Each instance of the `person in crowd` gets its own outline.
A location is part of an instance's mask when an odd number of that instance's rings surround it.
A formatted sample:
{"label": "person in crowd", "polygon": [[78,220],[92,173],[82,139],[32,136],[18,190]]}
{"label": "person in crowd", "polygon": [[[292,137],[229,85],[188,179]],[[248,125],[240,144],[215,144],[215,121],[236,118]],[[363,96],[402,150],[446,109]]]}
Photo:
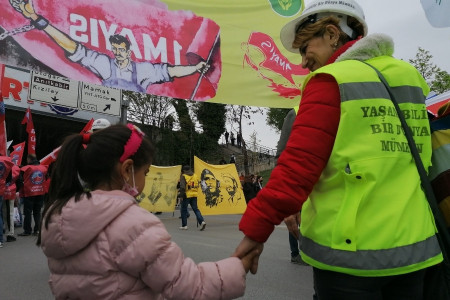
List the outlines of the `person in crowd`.
{"label": "person in crowd", "polygon": [[19,177],[20,173],[20,167],[14,164],[13,164],[11,168],[10,175],[7,179],[5,186],[4,194],[4,198],[6,207],[6,214],[7,220],[6,224],[7,231],[6,242],[13,242],[17,240],[14,234],[15,222],[14,213],[15,213],[14,209],[17,198],[17,187],[16,182]]}
{"label": "person in crowd", "polygon": [[[7,156],[1,155],[0,158],[0,248],[4,247],[3,246],[4,240],[4,233],[3,229],[5,221],[8,225],[9,221],[3,219],[3,206],[5,206],[5,211],[9,212],[8,211],[9,207],[9,200],[6,200],[4,196],[5,196],[6,183],[11,180],[11,171],[14,164],[11,159]],[[9,218],[9,213],[7,213],[5,218]],[[9,228],[11,226],[6,226]]]}
{"label": "person in crowd", "polygon": [[108,127],[112,125],[111,124],[109,120],[102,118],[101,118],[94,120],[94,121],[91,128],[90,132],[92,133],[97,131]]}
{"label": "person in crowd", "polygon": [[245,178],[245,176],[244,172],[241,172],[240,176],[239,177],[240,182],[241,184],[241,188],[243,186]]}
{"label": "person in crowd", "polygon": [[182,195],[183,199],[181,203],[181,212],[182,226],[178,229],[183,230],[188,230],[187,223],[188,209],[188,205],[190,205],[195,215],[197,220],[197,224],[200,224],[200,230],[202,231],[206,228],[206,223],[199,209],[198,208],[197,201],[199,185],[199,180],[196,174],[191,170],[190,166],[186,165],[182,167],[182,173],[180,179],[180,194]]}
{"label": "person in crowd", "polygon": [[[177,186],[177,199],[176,208],[177,206],[180,210],[180,214],[179,219],[181,219],[182,218],[181,213],[181,204],[183,199],[183,195],[181,195],[180,190],[180,181],[179,179],[176,188]],[[189,210],[187,213],[187,218],[191,217],[190,216]]]}
{"label": "person in crowd", "polygon": [[226,145],[228,145],[229,141],[229,132],[228,131],[224,131],[226,132],[224,133]]}
{"label": "person in crowd", "polygon": [[232,299],[244,295],[246,273],[254,257],[262,251],[262,247],[241,259],[231,257],[215,262],[205,262],[197,264],[191,259],[184,256],[181,249],[172,240],[159,218],[138,206],[135,198],[144,188],[146,175],[149,171],[154,151],[150,141],[139,128],[131,124],[116,124],[92,134],[77,134],[69,136],[64,142],[53,170],[48,199],[44,207],[43,220],[37,242],[47,257],[50,270],[50,286],[55,299]]}
{"label": "person in crowd", "polygon": [[[241,256],[264,244],[276,226],[285,218],[301,211],[300,234],[302,259],[313,267],[314,284],[318,299],[422,299],[424,274],[427,268],[440,263],[443,259],[436,236],[434,220],[422,188],[416,166],[408,148],[399,146],[408,144],[402,130],[392,130],[402,126],[388,93],[372,66],[381,72],[400,100],[400,107],[410,128],[420,128],[429,132],[425,101],[429,88],[420,73],[408,63],[392,57],[394,46],[391,38],[383,34],[367,35],[367,27],[361,7],[354,0],[334,1],[316,1],[311,1],[298,18],[287,24],[281,31],[281,40],[288,50],[300,54],[303,67],[312,71],[304,82],[299,109],[286,147],[282,152],[267,184],[249,204],[238,226],[245,236],[233,255]],[[413,139],[422,148],[421,157],[426,169],[431,165],[431,140],[429,134],[417,135]],[[251,270],[257,271],[257,259]]]}
{"label": "person in crowd", "polygon": [[[44,201],[44,195],[46,194],[45,185],[47,174],[48,166],[44,165],[40,165],[39,161],[34,154],[29,154],[27,157],[27,165],[21,168],[18,183],[23,191],[24,201],[24,211],[23,232],[17,235],[22,236],[38,235],[41,219],[41,212]],[[32,217],[34,221],[34,226],[32,229]]]}
{"label": "person in crowd", "polygon": [[242,141],[242,136],[240,132],[238,132],[236,137],[237,147],[239,147],[240,149]]}
{"label": "person in crowd", "polygon": [[219,162],[220,165],[224,165],[227,164],[227,163],[224,157],[223,156]]}
{"label": "person in crowd", "polygon": [[[288,238],[291,256],[291,262],[295,264],[301,265],[308,266],[301,258],[299,247],[300,248],[299,234],[297,234],[299,229],[300,219],[300,212],[284,219],[284,221],[289,231],[288,234]],[[279,140],[277,144],[277,149],[276,158],[278,158],[286,146],[298,109],[298,105],[295,108],[291,109],[285,117],[283,123],[281,131]]]}
{"label": "person in crowd", "polygon": [[232,147],[233,146],[235,146],[235,143],[236,139],[234,134],[231,130],[230,137]]}
{"label": "person in crowd", "polygon": [[[289,238],[289,243],[291,254],[291,263],[300,265],[305,266],[310,266],[306,263],[305,263],[301,257],[299,248],[300,244],[299,242],[298,235],[296,236],[292,233],[290,231],[288,232]],[[302,213],[299,213],[295,215],[294,214],[296,226],[296,231],[297,233],[299,229],[300,219],[300,214]],[[285,223],[287,224],[291,221],[289,220],[285,220]]]}
{"label": "person in crowd", "polygon": [[245,176],[244,180],[243,189],[244,196],[247,204],[256,196],[255,175],[253,174],[249,174],[251,175]]}
{"label": "person in crowd", "polygon": [[255,184],[255,197],[263,187],[263,177],[259,175],[257,177],[256,175]]}
{"label": "person in crowd", "polygon": [[235,164],[236,162],[236,158],[234,154],[231,154],[230,157],[230,164],[233,163]]}

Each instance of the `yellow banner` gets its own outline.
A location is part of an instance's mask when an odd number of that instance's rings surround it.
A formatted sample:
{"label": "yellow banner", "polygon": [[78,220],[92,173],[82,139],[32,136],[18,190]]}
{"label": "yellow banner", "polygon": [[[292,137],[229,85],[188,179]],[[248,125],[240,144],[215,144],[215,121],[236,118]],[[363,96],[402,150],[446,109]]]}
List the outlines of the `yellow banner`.
{"label": "yellow banner", "polygon": [[198,198],[198,206],[203,216],[204,215],[237,214],[242,214],[246,208],[246,204],[242,188],[239,179],[238,173],[234,164],[218,165],[212,165],[206,163],[197,157],[194,157],[194,171],[200,180],[200,186]]}
{"label": "yellow banner", "polygon": [[145,209],[151,212],[174,212],[177,199],[177,186],[181,173],[181,167],[180,165],[169,167],[160,167],[152,165],[149,172],[146,177],[146,184],[144,190],[137,198],[140,206]]}
{"label": "yellow banner", "polygon": [[301,68],[301,56],[287,51],[282,45],[280,39],[280,30],[285,24],[299,16],[304,8],[304,0],[196,0],[164,0],[170,10],[190,10],[195,14],[212,20],[220,26],[220,49],[222,57],[222,72],[217,92],[210,102],[267,107],[278,107],[291,108],[299,104],[301,85],[308,71]]}

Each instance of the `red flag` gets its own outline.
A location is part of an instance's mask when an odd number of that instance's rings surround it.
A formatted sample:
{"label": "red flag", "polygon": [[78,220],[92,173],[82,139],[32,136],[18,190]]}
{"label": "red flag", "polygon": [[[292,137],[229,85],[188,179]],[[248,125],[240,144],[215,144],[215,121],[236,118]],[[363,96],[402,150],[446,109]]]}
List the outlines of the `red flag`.
{"label": "red flag", "polygon": [[36,154],[35,150],[36,146],[36,138],[34,126],[32,119],[31,110],[29,106],[24,117],[21,124],[27,124],[26,129],[26,130],[28,134],[28,154],[32,154],[34,155]]}
{"label": "red flag", "polygon": [[[55,161],[56,161],[58,154],[61,148],[61,146],[60,146],[55,149],[49,154],[40,160],[40,164],[43,165],[49,165]],[[89,132],[91,129],[94,122],[94,121],[93,117],[85,126],[80,133],[80,134],[84,134]]]}
{"label": "red flag", "polygon": [[79,133],[82,134],[89,133],[89,132],[91,129],[94,122],[94,118],[92,118],[85,126],[81,132]]}
{"label": "red flag", "polygon": [[13,150],[10,154],[10,157],[12,161],[13,161],[15,165],[20,166],[21,164],[25,146],[25,142],[23,142],[13,146]]}
{"label": "red flag", "polygon": [[4,75],[5,66],[2,64],[0,64],[0,155],[6,155],[7,151],[7,139],[6,134],[5,113],[5,108],[2,95],[1,94],[1,88]]}
{"label": "red flag", "polygon": [[43,165],[49,165],[57,160],[57,156],[61,148],[61,146],[60,146],[55,149],[49,154],[40,160],[40,164]]}

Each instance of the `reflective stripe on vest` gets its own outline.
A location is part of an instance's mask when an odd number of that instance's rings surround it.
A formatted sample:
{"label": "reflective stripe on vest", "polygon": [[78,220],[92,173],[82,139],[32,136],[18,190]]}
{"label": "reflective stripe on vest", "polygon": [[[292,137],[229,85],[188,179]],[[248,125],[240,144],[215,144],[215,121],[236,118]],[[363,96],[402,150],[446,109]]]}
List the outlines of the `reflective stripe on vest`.
{"label": "reflective stripe on vest", "polygon": [[[374,70],[359,61],[343,61],[325,66],[312,73],[306,80],[304,86],[312,76],[323,73],[333,76],[338,83],[341,99],[341,113],[339,126],[332,152],[319,180],[302,208],[301,232],[303,237],[301,248],[305,261],[315,267],[360,276],[386,276],[406,273],[421,269],[440,262],[442,257],[435,235],[436,230],[431,212],[420,184],[420,179],[395,109],[386,90]],[[367,61],[381,71],[391,86],[417,143],[425,168],[431,165],[431,144],[429,124],[424,101],[429,89],[420,74],[409,64],[386,56]]]}
{"label": "reflective stripe on vest", "polygon": [[327,265],[344,268],[363,270],[381,270],[393,268],[399,268],[423,262],[424,258],[422,253],[427,252],[432,257],[439,255],[441,253],[437,239],[433,236],[425,240],[406,246],[391,249],[371,250],[359,250],[355,252],[343,251],[337,251],[328,247],[320,245],[310,239],[301,237],[302,251],[309,254],[312,259],[318,260]]}
{"label": "reflective stripe on vest", "polygon": [[[367,99],[373,99],[378,98],[389,99],[389,95],[387,91],[384,87],[383,83],[379,82],[360,82],[356,83],[348,83],[342,84],[343,92],[341,95],[341,102],[352,100]],[[422,104],[424,99],[415,97],[417,95],[422,93],[422,89],[420,87],[410,86],[402,86],[400,87],[393,87],[391,90],[396,99],[399,104],[405,103],[409,103]]]}

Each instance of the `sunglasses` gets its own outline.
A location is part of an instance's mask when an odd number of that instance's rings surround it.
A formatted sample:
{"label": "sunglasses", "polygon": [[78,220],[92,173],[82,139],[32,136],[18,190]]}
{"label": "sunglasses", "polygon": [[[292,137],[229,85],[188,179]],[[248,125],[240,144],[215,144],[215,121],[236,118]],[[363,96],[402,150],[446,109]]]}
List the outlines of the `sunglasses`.
{"label": "sunglasses", "polygon": [[295,33],[297,34],[299,32],[305,27],[308,25],[313,24],[316,22],[317,22],[317,15],[319,14],[314,14],[309,16],[308,15],[307,19],[306,19],[296,27]]}

